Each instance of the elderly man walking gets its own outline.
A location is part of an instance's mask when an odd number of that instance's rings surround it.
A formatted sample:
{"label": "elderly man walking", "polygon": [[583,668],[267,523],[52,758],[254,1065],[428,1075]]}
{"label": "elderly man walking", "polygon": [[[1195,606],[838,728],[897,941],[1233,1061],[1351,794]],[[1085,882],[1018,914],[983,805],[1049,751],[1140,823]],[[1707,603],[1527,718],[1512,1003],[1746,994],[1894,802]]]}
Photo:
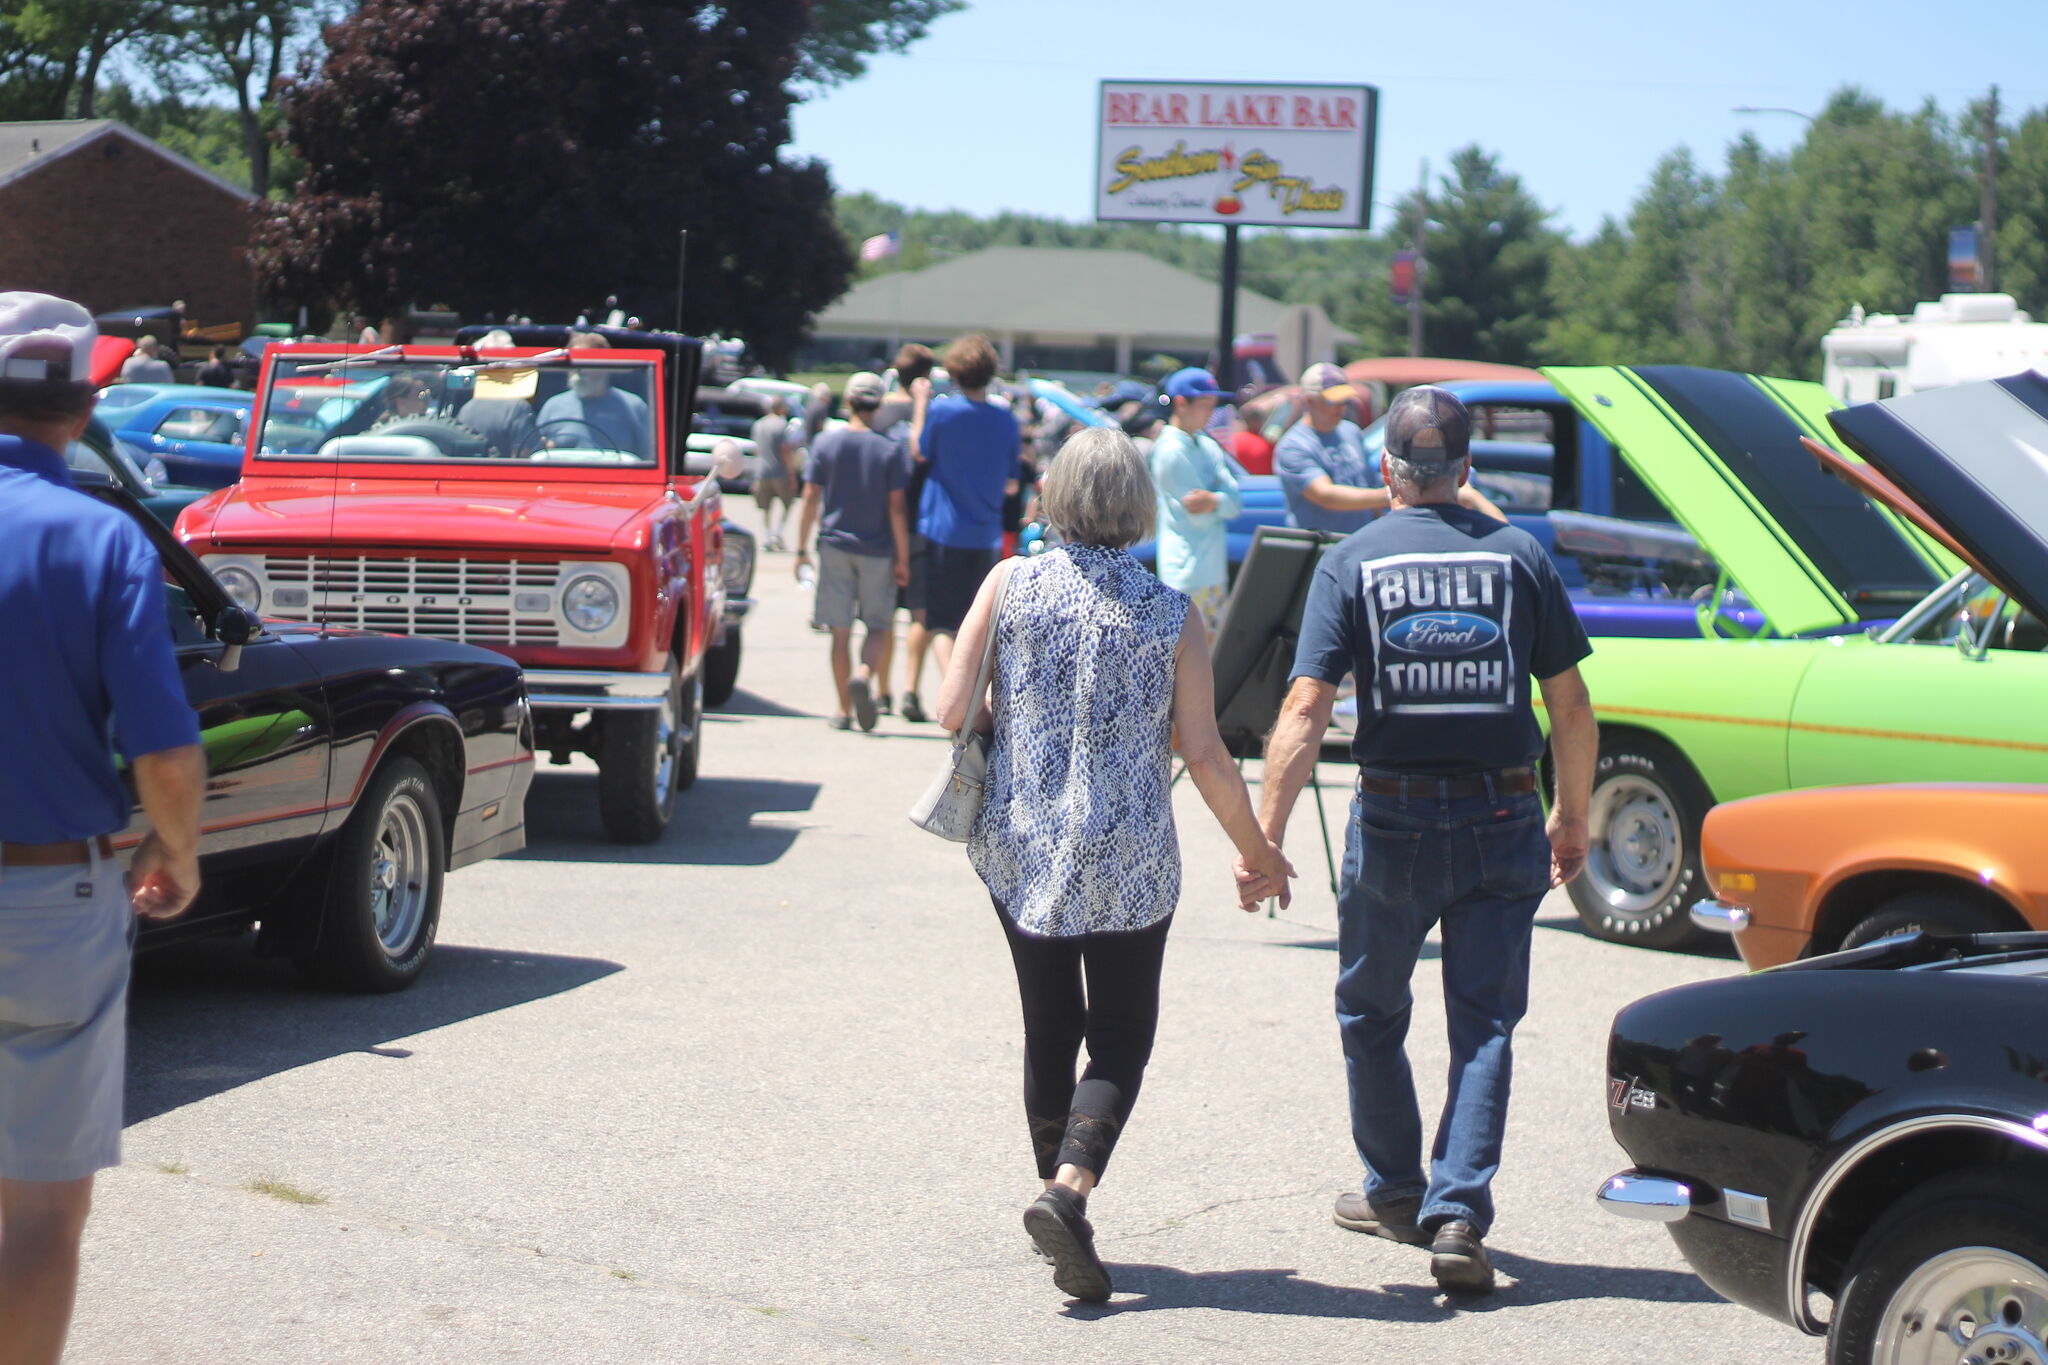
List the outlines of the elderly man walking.
{"label": "elderly man walking", "polygon": [[[1546,891],[1576,875],[1584,861],[1597,725],[1577,665],[1591,650],[1555,567],[1533,536],[1457,504],[1469,467],[1470,414],[1444,389],[1416,388],[1399,395],[1389,410],[1381,472],[1393,510],[1333,548],[1318,567],[1305,611],[1290,691],[1268,745],[1261,825],[1276,845],[1317,759],[1339,680],[1355,670],[1360,705],[1353,751],[1360,765],[1340,893],[1337,1012],[1347,1065],[1353,1137],[1366,1173],[1363,1190],[1338,1197],[1335,1221],[1348,1228],[1432,1248],[1431,1272],[1446,1289],[1487,1292],[1495,1279],[1483,1242],[1494,1216],[1490,1187],[1501,1158],[1514,1029],[1526,1008],[1533,916]],[[1452,1068],[1426,1177],[1422,1166],[1420,1113],[1404,1045],[1412,1007],[1410,980],[1426,935],[1437,925]],[[1532,676],[1549,715],[1557,791],[1547,827],[1536,790],[1544,739],[1530,706]],[[1241,869],[1241,893],[1286,892]]]}
{"label": "elderly man walking", "polygon": [[[852,375],[845,386],[848,426],[821,434],[809,457],[797,545],[797,572],[810,563],[811,530],[818,525],[819,563],[813,619],[831,632],[831,666],[838,702],[831,728],[845,731],[855,719],[863,731],[873,731],[878,713],[874,679],[892,647],[897,590],[910,580],[910,532],[905,490],[909,479],[909,456],[904,446],[871,427],[886,389],[880,376],[865,372]],[[851,632],[857,618],[866,629],[858,671],[851,659]]]}
{"label": "elderly man walking", "polygon": [[[123,1110],[126,995],[134,917],[168,918],[182,912],[198,888],[198,812],[206,775],[194,712],[186,701],[170,639],[161,564],[139,525],[73,488],[62,451],[82,435],[93,408],[89,361],[96,330],[83,307],[44,294],[0,293],[0,499],[8,535],[0,543],[0,694],[17,703],[0,709],[0,1124],[0,1365],[48,1365],[60,1357],[76,1290],[80,1248],[96,1171],[119,1163]],[[136,852],[125,883],[108,836],[130,823],[130,804],[108,743],[115,734],[154,830]]]}

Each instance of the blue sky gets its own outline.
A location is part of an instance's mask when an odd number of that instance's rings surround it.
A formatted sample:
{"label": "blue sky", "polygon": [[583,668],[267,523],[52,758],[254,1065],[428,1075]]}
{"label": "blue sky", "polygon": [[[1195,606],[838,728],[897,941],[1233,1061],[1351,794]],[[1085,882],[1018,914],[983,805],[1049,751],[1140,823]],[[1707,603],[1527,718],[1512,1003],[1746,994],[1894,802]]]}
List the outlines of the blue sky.
{"label": "blue sky", "polygon": [[1439,174],[1453,149],[1474,142],[1497,152],[1555,215],[1554,224],[1581,238],[1626,209],[1661,153],[1684,143],[1711,168],[1746,127],[1774,148],[1796,142],[1806,126],[1791,114],[1733,114],[1739,104],[1817,111],[1831,91],[1853,81],[1894,107],[1915,107],[1930,96],[1950,115],[1996,82],[2008,109],[2048,106],[2048,11],[2039,0],[1986,0],[1957,12],[1923,1],[1645,0],[1543,5],[1480,0],[1433,6],[1260,0],[973,0],[904,55],[877,58],[865,78],[798,106],[794,150],[829,162],[837,185],[919,207],[988,213],[1009,208],[1083,221],[1091,216],[1096,84],[1104,78],[1342,82],[1378,85],[1381,108],[1375,199],[1389,201],[1414,186],[1424,157]]}

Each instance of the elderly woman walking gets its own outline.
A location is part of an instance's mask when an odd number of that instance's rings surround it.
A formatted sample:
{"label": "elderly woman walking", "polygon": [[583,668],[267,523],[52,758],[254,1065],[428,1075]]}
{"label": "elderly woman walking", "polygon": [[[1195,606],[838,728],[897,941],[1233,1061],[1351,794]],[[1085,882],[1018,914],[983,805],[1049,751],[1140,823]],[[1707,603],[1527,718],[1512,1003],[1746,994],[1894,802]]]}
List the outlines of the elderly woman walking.
{"label": "elderly woman walking", "polygon": [[[1025,1111],[1043,1193],[1024,1213],[1025,1228],[1053,1265],[1055,1286],[1078,1300],[1103,1301],[1113,1290],[1084,1211],[1135,1102],[1154,1040],[1165,939],[1180,895],[1180,856],[1169,791],[1171,754],[1177,744],[1197,789],[1262,887],[1276,891],[1293,871],[1257,825],[1246,789],[1217,732],[1207,632],[1186,595],[1158,581],[1125,552],[1151,531],[1157,495],[1143,458],[1121,430],[1096,427],[1072,437],[1053,462],[1041,494],[1045,512],[1067,542],[1040,557],[1001,564],[984,582],[961,630],[940,697],[939,719],[951,731],[971,722],[993,732],[984,803],[969,844],[970,859],[991,893],[1014,962],[1025,1023]],[[990,629],[997,640],[989,696],[970,696]],[[1084,1040],[1089,1062],[1077,1081],[1075,1067]]]}

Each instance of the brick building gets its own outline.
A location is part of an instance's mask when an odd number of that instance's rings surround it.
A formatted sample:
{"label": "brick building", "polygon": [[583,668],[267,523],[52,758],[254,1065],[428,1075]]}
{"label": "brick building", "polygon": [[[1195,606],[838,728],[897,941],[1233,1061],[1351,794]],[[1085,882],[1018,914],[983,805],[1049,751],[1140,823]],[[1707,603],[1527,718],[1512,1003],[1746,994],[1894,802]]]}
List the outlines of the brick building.
{"label": "brick building", "polygon": [[250,194],[112,119],[0,123],[0,290],[35,290],[74,299],[95,313],[185,301],[187,320],[204,325],[254,323],[256,310],[255,277],[248,260]]}

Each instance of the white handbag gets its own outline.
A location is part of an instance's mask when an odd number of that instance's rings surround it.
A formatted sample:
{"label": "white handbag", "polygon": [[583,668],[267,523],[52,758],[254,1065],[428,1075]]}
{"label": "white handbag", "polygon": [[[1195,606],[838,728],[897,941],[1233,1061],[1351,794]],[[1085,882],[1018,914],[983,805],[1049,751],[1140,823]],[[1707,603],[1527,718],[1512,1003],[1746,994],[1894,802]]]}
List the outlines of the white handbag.
{"label": "white handbag", "polygon": [[1007,573],[998,587],[990,617],[986,641],[962,730],[956,734],[938,775],[908,813],[910,821],[918,827],[953,842],[967,842],[982,806],[991,736],[972,729],[992,674],[999,621],[1010,582]]}

